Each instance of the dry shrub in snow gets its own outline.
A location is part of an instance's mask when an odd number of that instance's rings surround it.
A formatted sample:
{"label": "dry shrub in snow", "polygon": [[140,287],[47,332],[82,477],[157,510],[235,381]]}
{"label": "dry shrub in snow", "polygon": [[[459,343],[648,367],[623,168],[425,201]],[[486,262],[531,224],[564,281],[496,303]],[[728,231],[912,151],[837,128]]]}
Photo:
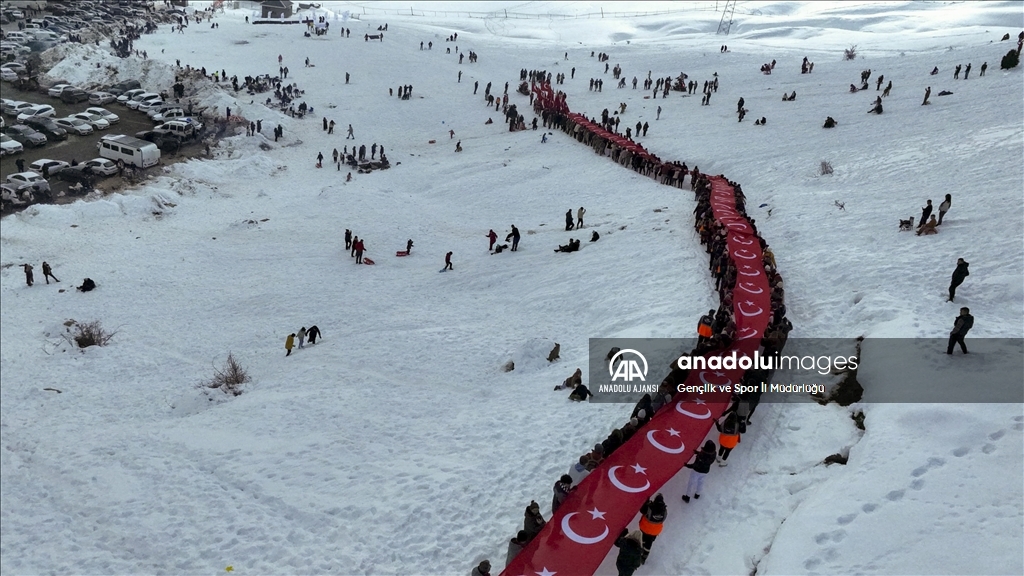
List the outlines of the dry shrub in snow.
{"label": "dry shrub in snow", "polygon": [[854,60],[856,57],[856,45],[852,45],[851,47],[844,50],[844,60]]}
{"label": "dry shrub in snow", "polygon": [[243,386],[252,380],[246,369],[240,365],[230,352],[222,368],[214,368],[214,376],[210,379],[205,381],[200,384],[200,388],[218,389],[225,393],[233,396],[237,396],[243,393]]}
{"label": "dry shrub in snow", "polygon": [[109,332],[104,329],[99,321],[95,321],[83,324],[75,323],[71,337],[77,346],[82,349],[92,346],[104,346],[108,344],[117,331]]}
{"label": "dry shrub in snow", "polygon": [[820,166],[820,175],[829,175],[833,174],[833,168],[830,162],[822,159]]}

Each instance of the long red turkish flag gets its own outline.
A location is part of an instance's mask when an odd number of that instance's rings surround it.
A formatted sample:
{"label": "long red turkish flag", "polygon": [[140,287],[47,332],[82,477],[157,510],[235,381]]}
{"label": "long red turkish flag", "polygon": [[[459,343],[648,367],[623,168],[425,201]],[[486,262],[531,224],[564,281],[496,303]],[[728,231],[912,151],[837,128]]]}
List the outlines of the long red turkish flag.
{"label": "long red turkish flag", "polygon": [[[629,525],[646,499],[654,494],[684,466],[703,442],[714,422],[728,406],[731,393],[702,394],[678,394],[669,408],[662,409],[626,443],[607,458],[573,490],[539,534],[502,572],[502,576],[592,575],[604,560],[622,529]],[[737,327],[737,340],[731,348],[740,356],[752,356],[759,346],[770,317],[770,292],[763,266],[760,244],[750,223],[737,212],[733,188],[722,177],[713,177],[711,203],[715,216],[727,226],[728,248],[738,272],[734,296],[734,309]],[[727,370],[692,370],[685,384],[722,386],[741,382],[743,369]]]}

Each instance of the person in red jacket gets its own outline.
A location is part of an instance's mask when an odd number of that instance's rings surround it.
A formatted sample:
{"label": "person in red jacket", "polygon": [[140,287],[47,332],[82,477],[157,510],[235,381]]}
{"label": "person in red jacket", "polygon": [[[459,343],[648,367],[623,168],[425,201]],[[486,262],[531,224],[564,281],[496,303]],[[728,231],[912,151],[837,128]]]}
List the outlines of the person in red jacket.
{"label": "person in red jacket", "polygon": [[491,229],[487,236],[489,239],[489,251],[493,251],[494,245],[497,239],[497,235],[493,229]]}
{"label": "person in red jacket", "polygon": [[446,254],[445,259],[445,266],[444,270],[453,270],[453,267],[451,261],[451,257],[453,253],[454,252],[450,251]]}
{"label": "person in red jacket", "polygon": [[357,238],[354,242],[353,246],[356,254],[356,264],[362,264],[362,258],[365,248],[363,240]]}

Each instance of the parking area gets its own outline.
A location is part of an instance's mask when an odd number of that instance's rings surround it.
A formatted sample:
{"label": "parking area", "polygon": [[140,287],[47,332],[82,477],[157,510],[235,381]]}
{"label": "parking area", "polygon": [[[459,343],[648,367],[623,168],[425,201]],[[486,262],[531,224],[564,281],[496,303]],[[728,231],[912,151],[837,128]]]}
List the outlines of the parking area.
{"label": "parking area", "polygon": [[[155,125],[146,114],[113,102],[101,106],[119,116],[119,122],[108,129],[94,131],[91,135],[81,136],[72,133],[63,141],[50,141],[42,147],[26,147],[23,153],[0,157],[0,180],[5,181],[8,175],[18,172],[16,164],[18,159],[23,159],[26,167],[34,161],[43,158],[71,162],[75,160],[83,162],[99,156],[97,144],[101,136],[119,134],[133,136],[138,132],[152,130]],[[17,89],[6,81],[3,85],[3,98],[53,106],[56,112],[56,119],[80,112],[93,105],[86,102],[75,104],[66,104],[58,98],[49,96],[44,92],[30,92]],[[204,148],[198,139],[182,146],[176,155],[171,155],[167,152],[161,152],[161,165],[198,155]],[[74,196],[67,195],[69,184],[55,178],[49,180],[56,203],[74,201]],[[120,177],[114,176],[97,180],[96,185],[97,189],[109,189],[120,185]],[[17,123],[16,117],[3,115],[7,127]]]}

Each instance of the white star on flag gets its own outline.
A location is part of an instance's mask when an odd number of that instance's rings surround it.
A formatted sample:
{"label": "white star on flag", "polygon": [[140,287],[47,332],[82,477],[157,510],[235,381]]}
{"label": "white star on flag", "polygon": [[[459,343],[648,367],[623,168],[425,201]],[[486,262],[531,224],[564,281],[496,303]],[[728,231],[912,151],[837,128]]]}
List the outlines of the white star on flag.
{"label": "white star on flag", "polygon": [[749,300],[748,300],[744,302],[752,307],[754,304],[755,303]]}
{"label": "white star on flag", "polygon": [[696,398],[695,400],[694,398],[694,403],[700,405],[704,405],[705,403],[705,401],[704,400],[700,398]]}
{"label": "white star on flag", "polygon": [[721,371],[716,371],[712,373],[714,374],[714,375],[719,377],[724,376],[725,373]]}
{"label": "white star on flag", "polygon": [[553,571],[549,571],[545,566],[540,572],[535,573],[539,576],[553,576],[557,573]]}
{"label": "white star on flag", "polygon": [[605,512],[599,511],[596,507],[592,510],[591,510],[587,512],[591,514],[593,520],[594,519],[604,519]]}
{"label": "white star on flag", "polygon": [[636,463],[632,468],[634,469],[636,473],[643,474],[645,474],[646,469],[639,465],[639,463]]}
{"label": "white star on flag", "polygon": [[671,428],[667,430],[670,435],[674,437],[678,437],[680,434],[679,432],[672,428]]}

